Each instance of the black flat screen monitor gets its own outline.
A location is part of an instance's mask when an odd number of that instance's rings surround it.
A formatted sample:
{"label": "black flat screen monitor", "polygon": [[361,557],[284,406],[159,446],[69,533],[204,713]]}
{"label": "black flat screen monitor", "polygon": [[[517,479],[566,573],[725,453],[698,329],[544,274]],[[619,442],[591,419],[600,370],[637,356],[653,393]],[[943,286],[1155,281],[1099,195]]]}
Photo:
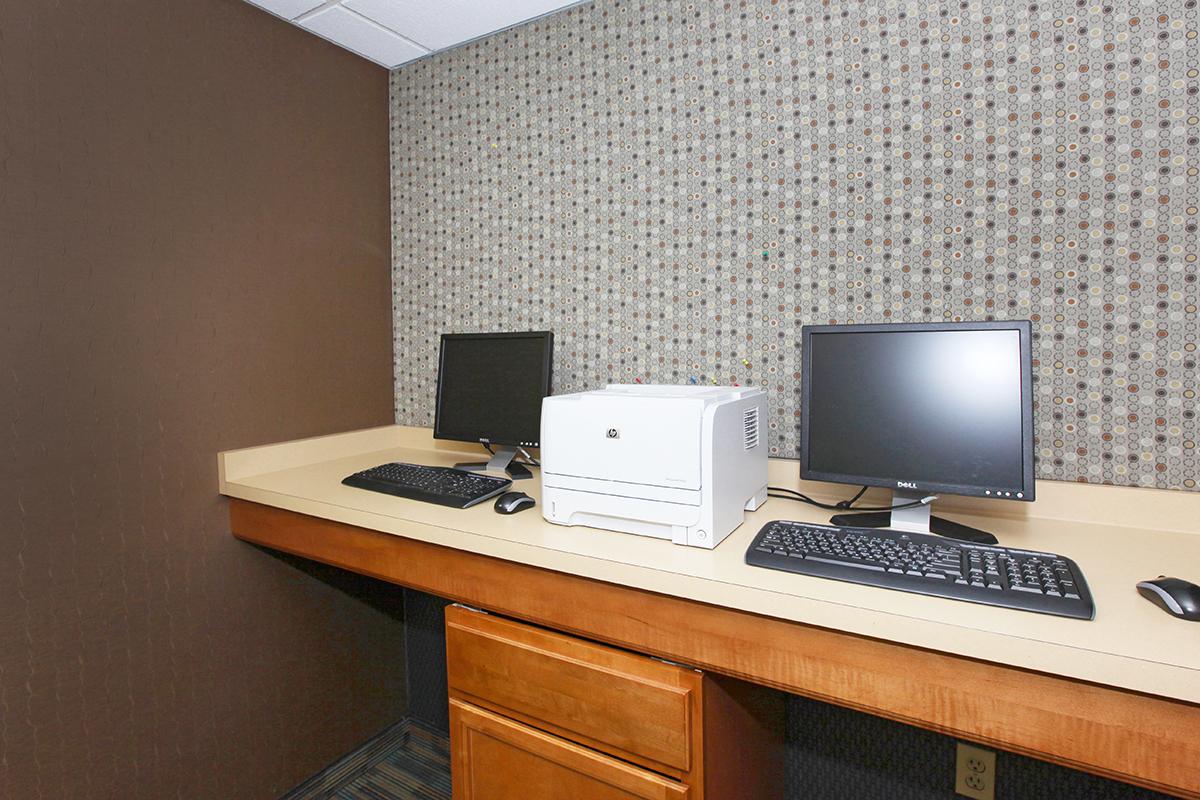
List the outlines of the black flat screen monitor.
{"label": "black flat screen monitor", "polygon": [[911,494],[945,493],[1028,501],[1034,500],[1031,323],[1027,321],[963,323],[803,326],[802,335],[801,473],[807,479],[890,488]]}
{"label": "black flat screen monitor", "polygon": [[542,400],[550,393],[553,336],[549,331],[513,333],[445,334],[441,337],[434,430],[434,438],[536,448],[539,444]]}

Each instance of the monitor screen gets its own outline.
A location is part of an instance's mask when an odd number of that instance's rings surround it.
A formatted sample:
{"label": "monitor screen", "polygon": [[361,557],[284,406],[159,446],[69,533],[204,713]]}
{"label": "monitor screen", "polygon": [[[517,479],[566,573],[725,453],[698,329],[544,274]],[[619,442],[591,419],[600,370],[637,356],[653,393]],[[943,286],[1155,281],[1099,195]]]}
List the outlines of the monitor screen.
{"label": "monitor screen", "polygon": [[1030,325],[1029,321],[988,323],[807,326],[803,329],[802,470],[806,478],[857,484],[1027,500],[1033,497]]}
{"label": "monitor screen", "polygon": [[501,445],[536,447],[539,443],[542,399],[550,393],[552,338],[551,332],[529,332],[525,333],[445,334],[441,338],[434,438],[477,442],[482,440]]}

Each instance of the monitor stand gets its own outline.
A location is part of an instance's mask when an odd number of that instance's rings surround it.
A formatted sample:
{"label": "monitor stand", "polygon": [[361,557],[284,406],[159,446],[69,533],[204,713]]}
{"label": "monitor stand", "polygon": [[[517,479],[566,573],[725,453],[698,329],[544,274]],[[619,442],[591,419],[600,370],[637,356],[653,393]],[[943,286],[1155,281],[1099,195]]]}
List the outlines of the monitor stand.
{"label": "monitor stand", "polygon": [[533,477],[532,473],[525,465],[512,461],[518,454],[517,448],[511,447],[498,446],[490,460],[486,462],[479,462],[459,463],[454,466],[458,469],[469,471],[505,472],[514,480],[528,479]]}
{"label": "monitor stand", "polygon": [[[998,544],[996,537],[990,533],[951,521],[931,514],[931,503],[918,506],[881,512],[834,515],[830,521],[832,525],[873,528],[890,528],[896,530],[919,533],[930,533],[981,544]],[[893,490],[893,505],[902,505],[906,503],[919,501],[928,494]]]}

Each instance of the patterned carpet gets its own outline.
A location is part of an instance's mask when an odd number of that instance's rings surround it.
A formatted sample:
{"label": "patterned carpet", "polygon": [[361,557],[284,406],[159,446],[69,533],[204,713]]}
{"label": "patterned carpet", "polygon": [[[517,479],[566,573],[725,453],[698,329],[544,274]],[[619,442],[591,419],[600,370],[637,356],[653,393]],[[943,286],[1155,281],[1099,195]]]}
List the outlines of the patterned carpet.
{"label": "patterned carpet", "polygon": [[449,743],[445,735],[416,720],[405,720],[382,733],[284,795],[280,800],[450,800]]}

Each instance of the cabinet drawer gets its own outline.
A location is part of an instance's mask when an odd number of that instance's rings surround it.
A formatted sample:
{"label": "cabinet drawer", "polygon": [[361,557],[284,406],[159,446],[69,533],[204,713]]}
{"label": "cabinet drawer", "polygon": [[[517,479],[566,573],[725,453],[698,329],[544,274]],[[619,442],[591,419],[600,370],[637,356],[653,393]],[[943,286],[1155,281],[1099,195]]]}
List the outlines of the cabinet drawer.
{"label": "cabinet drawer", "polygon": [[455,800],[617,800],[688,800],[689,792],[686,787],[652,773],[471,705],[452,699],[450,703],[451,732],[453,739],[452,783]]}
{"label": "cabinet drawer", "polygon": [[699,735],[703,676],[696,671],[501,618],[453,606],[446,609],[448,680],[451,695],[587,746],[675,777],[683,777],[699,759]]}

